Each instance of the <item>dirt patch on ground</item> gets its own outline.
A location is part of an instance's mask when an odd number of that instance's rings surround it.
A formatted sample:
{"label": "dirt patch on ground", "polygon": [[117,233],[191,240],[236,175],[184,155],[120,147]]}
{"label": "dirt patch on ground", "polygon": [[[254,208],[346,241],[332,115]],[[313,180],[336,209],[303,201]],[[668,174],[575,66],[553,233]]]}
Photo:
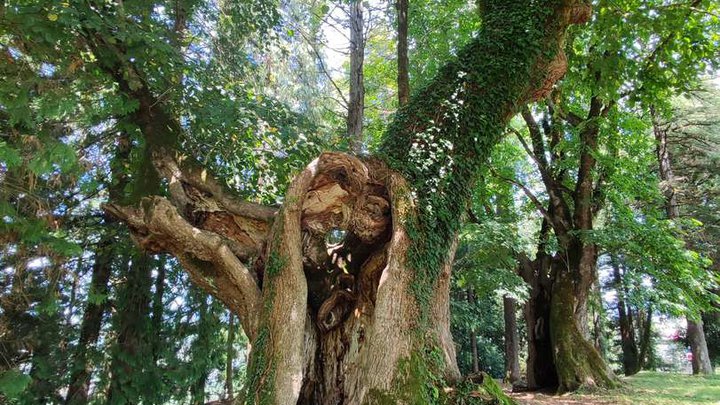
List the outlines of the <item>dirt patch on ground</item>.
{"label": "dirt patch on ground", "polygon": [[508,394],[521,405],[545,405],[549,404],[558,405],[621,405],[626,403],[624,402],[618,402],[616,399],[612,400],[604,399],[586,395],[554,395],[550,393],[536,392],[519,392]]}

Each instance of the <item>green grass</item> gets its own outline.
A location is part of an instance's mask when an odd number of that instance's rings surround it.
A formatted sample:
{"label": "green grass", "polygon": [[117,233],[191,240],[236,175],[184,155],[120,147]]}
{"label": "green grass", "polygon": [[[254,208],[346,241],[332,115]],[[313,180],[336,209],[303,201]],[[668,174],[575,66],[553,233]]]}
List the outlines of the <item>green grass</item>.
{"label": "green grass", "polygon": [[603,403],[626,404],[678,405],[705,404],[720,405],[720,375],[708,376],[695,376],[684,374],[656,372],[642,372],[634,376],[623,378],[623,387],[618,389],[582,395],[573,395],[590,403],[594,402]]}

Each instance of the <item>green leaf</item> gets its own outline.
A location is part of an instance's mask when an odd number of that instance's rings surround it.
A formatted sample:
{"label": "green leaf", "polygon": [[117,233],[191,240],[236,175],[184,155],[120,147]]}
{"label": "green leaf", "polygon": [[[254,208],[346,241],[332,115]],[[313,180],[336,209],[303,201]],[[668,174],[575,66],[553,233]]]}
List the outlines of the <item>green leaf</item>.
{"label": "green leaf", "polygon": [[16,399],[27,387],[31,381],[31,376],[24,374],[17,370],[12,369],[4,372],[0,377],[0,392],[7,397],[11,399]]}

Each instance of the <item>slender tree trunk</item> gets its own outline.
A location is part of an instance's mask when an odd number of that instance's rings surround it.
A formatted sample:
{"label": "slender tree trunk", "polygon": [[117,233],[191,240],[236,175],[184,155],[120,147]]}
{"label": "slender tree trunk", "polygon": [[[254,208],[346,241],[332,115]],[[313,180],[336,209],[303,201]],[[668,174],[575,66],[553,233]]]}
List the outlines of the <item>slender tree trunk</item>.
{"label": "slender tree trunk", "polygon": [[107,307],[107,297],[109,290],[108,284],[112,271],[111,265],[114,254],[113,244],[114,238],[106,236],[101,239],[96,248],[89,291],[89,297],[82,320],[78,345],[74,358],[70,382],[65,400],[65,404],[84,404],[88,402],[89,388],[92,365],[89,361],[88,354],[93,348],[99,337],[104,314]]}
{"label": "slender tree trunk", "polygon": [[606,337],[604,329],[604,317],[605,313],[602,302],[602,294],[599,282],[595,282],[593,289],[593,336],[595,348],[603,359],[605,361],[607,361],[607,348]]}
{"label": "slender tree trunk", "polygon": [[398,94],[398,98],[399,106],[401,107],[407,104],[410,98],[409,71],[408,48],[408,12],[409,0],[396,0],[397,24],[397,62],[398,74],[397,78]]}
{"label": "slender tree trunk", "polygon": [[364,94],[365,96],[363,68],[364,60],[365,42],[363,8],[362,1],[358,0],[351,0],[350,5],[350,72],[347,126],[348,135],[352,140],[353,150],[357,153],[361,152],[363,147],[363,140]]}
{"label": "slender tree trunk", "polygon": [[617,257],[612,257],[613,276],[618,300],[617,307],[619,320],[622,354],[622,358],[624,374],[628,376],[636,374],[640,368],[638,350],[635,335],[635,329],[632,321],[631,314],[627,309],[625,302],[626,291],[621,273],[620,266]]}
{"label": "slender tree trunk", "polygon": [[118,309],[115,327],[117,338],[111,365],[111,376],[108,394],[108,404],[112,405],[129,404],[136,404],[140,402],[147,396],[152,397],[155,393],[143,376],[152,371],[152,340],[149,335],[150,323],[151,284],[152,284],[151,272],[153,260],[150,256],[143,254],[135,254],[124,268],[125,280],[117,294],[117,305]]}
{"label": "slender tree trunk", "polygon": [[[654,134],[656,139],[657,155],[661,180],[664,182],[663,189],[666,201],[666,211],[668,219],[673,220],[679,218],[680,214],[675,191],[675,182],[678,180],[674,177],[667,136],[667,130],[660,121],[655,109],[651,106],[651,113],[653,124]],[[690,347],[692,355],[692,368],[693,374],[713,374],[714,370],[710,361],[709,354],[705,337],[701,314],[696,318],[687,317],[687,336],[690,343]]]}
{"label": "slender tree trunk", "polygon": [[[470,331],[470,342],[472,357],[471,365],[473,374],[476,374],[480,372],[478,353],[478,348],[477,335],[474,329]],[[474,305],[475,303],[474,294],[472,289],[468,289],[467,294],[467,300],[470,305]]]}
{"label": "slender tree trunk", "polygon": [[650,349],[652,344],[652,303],[649,303],[642,318],[639,313],[643,311],[638,311],[638,316],[638,320],[642,320],[641,335],[639,347],[640,347],[638,360],[639,360],[639,369],[645,369],[649,361],[648,357],[650,353]]}
{"label": "slender tree trunk", "polygon": [[199,371],[195,378],[190,390],[191,400],[191,405],[203,405],[205,402],[205,392],[208,375],[208,369],[210,345],[210,331],[207,325],[211,310],[208,305],[207,300],[208,299],[202,291],[197,291],[197,295],[200,300],[200,304],[198,310],[197,337],[193,344],[193,352],[201,354],[202,357],[194,360],[200,366],[195,368]]}
{"label": "slender tree trunk", "polygon": [[514,384],[520,381],[519,346],[519,339],[516,316],[517,304],[515,299],[506,295],[503,299],[505,351],[505,379],[512,384]]}
{"label": "slender tree trunk", "polygon": [[225,395],[226,399],[231,400],[234,398],[233,375],[233,363],[235,355],[234,343],[235,341],[235,330],[234,315],[231,311],[229,314],[228,329],[228,333],[226,355],[225,389]]}
{"label": "slender tree trunk", "polygon": [[152,313],[153,349],[153,362],[157,365],[159,359],[164,346],[163,324],[164,304],[163,300],[165,288],[165,276],[166,278],[165,260],[160,260],[156,269],[156,276],[154,284],[155,289],[152,301]]}

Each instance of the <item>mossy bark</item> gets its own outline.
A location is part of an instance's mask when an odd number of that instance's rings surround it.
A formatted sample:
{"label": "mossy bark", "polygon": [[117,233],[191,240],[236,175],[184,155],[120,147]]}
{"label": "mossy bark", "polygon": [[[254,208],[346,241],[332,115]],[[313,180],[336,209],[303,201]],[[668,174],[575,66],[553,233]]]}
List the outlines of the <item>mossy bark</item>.
{"label": "mossy bark", "polygon": [[617,385],[617,381],[595,348],[587,339],[578,322],[577,310],[584,304],[582,294],[577,288],[575,275],[567,272],[559,272],[553,287],[550,316],[550,330],[556,371],[558,376],[558,392],[562,393],[576,390],[582,387],[601,387],[610,388]]}

